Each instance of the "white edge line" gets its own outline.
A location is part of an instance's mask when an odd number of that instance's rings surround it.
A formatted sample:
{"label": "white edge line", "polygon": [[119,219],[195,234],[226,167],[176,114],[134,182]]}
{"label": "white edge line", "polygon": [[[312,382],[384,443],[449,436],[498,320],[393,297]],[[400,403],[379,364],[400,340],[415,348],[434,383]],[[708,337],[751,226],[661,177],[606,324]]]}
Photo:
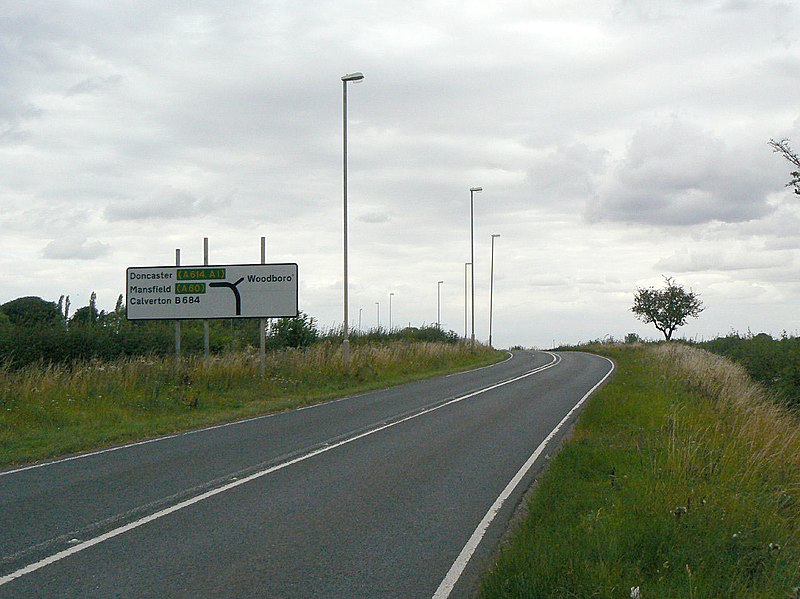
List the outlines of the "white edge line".
{"label": "white edge line", "polygon": [[456,398],[390,423],[383,425],[330,445],[325,446],[285,462],[273,466],[176,504],[76,545],[0,577],[0,586],[96,545],[137,528],[155,520],[272,473],[339,447],[421,416],[530,376],[554,366],[560,362],[560,356],[546,352],[553,357],[552,361],[545,365],[508,380],[500,382]]}
{"label": "white edge line", "polygon": [[484,536],[491,523],[503,505],[531,468],[549,443],[559,430],[592,394],[615,370],[614,362],[604,357],[611,364],[611,368],[606,375],[589,390],[575,405],[547,436],[514,476],[492,505],[471,536],[432,597],[432,599],[447,599],[452,592],[457,582],[463,573],[468,563]]}
{"label": "white edge line", "polygon": [[[167,440],[190,435],[243,424],[255,421],[274,417],[285,412],[275,412],[204,427],[125,444],[78,454],[72,456],[45,461],[5,471],[0,471],[0,477],[81,459]],[[295,408],[291,411],[302,411],[322,407],[326,405],[364,396],[367,392],[333,399],[315,404]],[[513,354],[508,351],[509,357],[500,362],[470,370],[444,375],[444,377],[450,377],[477,371],[502,364],[513,358]]]}
{"label": "white edge line", "polygon": [[469,370],[461,371],[445,375],[443,375],[443,378],[448,378],[470,373],[476,372],[481,370],[491,368],[505,363],[514,358],[514,354],[512,352],[505,350],[508,355],[508,357],[501,361],[471,369]]}

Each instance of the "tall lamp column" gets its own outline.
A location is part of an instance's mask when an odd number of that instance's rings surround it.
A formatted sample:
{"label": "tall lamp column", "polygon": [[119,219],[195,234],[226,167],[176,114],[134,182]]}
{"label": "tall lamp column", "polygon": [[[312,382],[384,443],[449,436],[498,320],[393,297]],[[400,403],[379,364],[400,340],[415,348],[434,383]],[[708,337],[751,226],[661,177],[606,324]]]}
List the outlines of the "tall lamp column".
{"label": "tall lamp column", "polygon": [[348,198],[347,175],[347,82],[359,82],[363,80],[364,76],[361,72],[355,72],[341,77],[343,85],[343,244],[344,296],[343,301],[344,305],[343,326],[343,356],[345,362],[349,361],[350,351],[349,343],[348,284]]}
{"label": "tall lamp column", "polygon": [[498,234],[491,234],[491,255],[490,278],[490,292],[489,315],[489,335],[488,342],[490,349],[492,346],[492,326],[493,314],[492,310],[493,306],[493,275],[494,267],[493,269],[494,261],[494,243],[496,238],[501,236]]}
{"label": "tall lamp column", "polygon": [[440,280],[437,283],[437,329],[441,329],[441,286],[444,281]]}
{"label": "tall lamp column", "polygon": [[472,270],[471,283],[471,346],[474,350],[475,342],[475,279],[474,254],[474,193],[482,191],[482,187],[470,187],[470,250]]}
{"label": "tall lamp column", "polygon": [[464,278],[464,339],[466,340],[468,336],[468,271],[468,267],[472,264],[466,261],[465,265]]}

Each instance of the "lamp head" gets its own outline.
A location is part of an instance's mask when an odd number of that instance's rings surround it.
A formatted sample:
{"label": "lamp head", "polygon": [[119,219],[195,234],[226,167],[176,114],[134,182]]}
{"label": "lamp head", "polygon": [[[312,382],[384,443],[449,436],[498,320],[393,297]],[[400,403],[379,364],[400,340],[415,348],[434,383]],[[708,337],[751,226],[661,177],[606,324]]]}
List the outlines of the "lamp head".
{"label": "lamp head", "polygon": [[480,192],[482,191],[482,187],[471,187],[470,190],[472,192]]}
{"label": "lamp head", "polygon": [[353,73],[347,74],[341,77],[342,82],[358,82],[363,81],[364,77],[363,73],[359,72],[355,72]]}

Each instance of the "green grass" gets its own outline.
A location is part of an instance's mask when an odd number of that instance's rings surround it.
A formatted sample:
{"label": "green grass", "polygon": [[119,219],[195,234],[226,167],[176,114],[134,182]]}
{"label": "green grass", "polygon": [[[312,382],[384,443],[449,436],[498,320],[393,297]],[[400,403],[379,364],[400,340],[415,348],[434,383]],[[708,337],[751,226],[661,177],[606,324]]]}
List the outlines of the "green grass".
{"label": "green grass", "polygon": [[636,586],[641,598],[714,598],[789,597],[800,584],[798,530],[800,519],[800,423],[755,386],[740,366],[701,350],[673,343],[647,347],[603,347],[599,351],[616,360],[618,368],[613,380],[591,400],[580,418],[571,441],[558,454],[532,496],[527,517],[484,580],[481,594],[483,598],[505,597],[629,597]]}
{"label": "green grass", "polygon": [[479,346],[475,353],[465,344],[394,342],[353,346],[349,363],[343,361],[340,344],[319,343],[305,350],[284,350],[267,353],[264,377],[259,374],[259,355],[253,351],[230,353],[204,361],[202,357],[187,358],[178,370],[172,358],[140,358],[66,366],[30,366],[20,370],[0,366],[0,466],[31,461],[247,417],[308,405],[333,398],[500,361],[507,354]]}

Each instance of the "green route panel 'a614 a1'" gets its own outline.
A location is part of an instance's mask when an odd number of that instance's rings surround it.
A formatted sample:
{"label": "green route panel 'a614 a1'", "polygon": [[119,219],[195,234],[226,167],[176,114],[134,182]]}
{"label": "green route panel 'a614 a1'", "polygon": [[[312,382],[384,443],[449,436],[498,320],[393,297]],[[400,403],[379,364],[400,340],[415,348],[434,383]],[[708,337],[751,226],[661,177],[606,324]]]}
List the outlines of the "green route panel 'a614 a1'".
{"label": "green route panel 'a614 a1'", "polygon": [[193,319],[294,317],[298,315],[298,265],[291,263],[279,264],[255,264],[211,266],[131,267],[126,270],[126,314],[128,319]]}

